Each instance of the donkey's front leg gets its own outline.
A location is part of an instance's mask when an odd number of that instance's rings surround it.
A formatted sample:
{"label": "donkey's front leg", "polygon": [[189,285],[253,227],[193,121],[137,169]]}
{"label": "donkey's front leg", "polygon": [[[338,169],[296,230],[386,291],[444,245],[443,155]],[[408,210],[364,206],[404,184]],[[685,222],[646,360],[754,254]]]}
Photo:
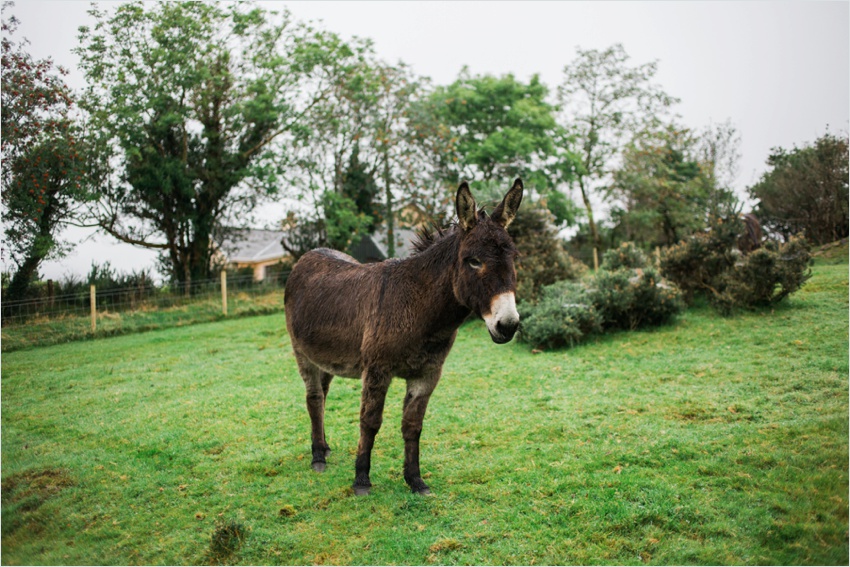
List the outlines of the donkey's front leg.
{"label": "donkey's front leg", "polygon": [[426,495],[431,493],[421,476],[419,461],[419,442],[421,434],[423,421],[429,399],[440,377],[440,369],[438,368],[431,372],[427,373],[422,379],[408,380],[402,419],[402,433],[405,444],[404,473],[404,479],[414,493]]}
{"label": "donkey's front leg", "polygon": [[388,371],[374,367],[367,367],[363,373],[363,382],[361,399],[360,422],[360,438],[355,465],[355,478],[353,486],[356,495],[369,495],[371,484],[369,477],[372,450],[374,439],[382,424],[382,414],[386,396],[392,377]]}

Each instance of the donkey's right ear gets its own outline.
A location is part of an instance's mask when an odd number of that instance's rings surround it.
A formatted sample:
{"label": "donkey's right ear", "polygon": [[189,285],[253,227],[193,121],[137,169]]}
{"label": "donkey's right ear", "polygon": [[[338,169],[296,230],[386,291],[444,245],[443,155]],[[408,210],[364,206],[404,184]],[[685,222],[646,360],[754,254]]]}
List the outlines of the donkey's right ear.
{"label": "donkey's right ear", "polygon": [[468,184],[464,181],[460,185],[457,192],[456,201],[456,208],[459,224],[463,230],[468,230],[474,227],[477,222],[477,210],[475,201],[470,191]]}

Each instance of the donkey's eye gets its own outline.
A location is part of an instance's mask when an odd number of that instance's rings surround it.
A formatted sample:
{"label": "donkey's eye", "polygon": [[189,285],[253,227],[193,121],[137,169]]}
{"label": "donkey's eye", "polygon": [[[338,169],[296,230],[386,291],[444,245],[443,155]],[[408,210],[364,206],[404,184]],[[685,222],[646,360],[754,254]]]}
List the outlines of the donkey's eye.
{"label": "donkey's eye", "polygon": [[470,267],[477,270],[482,269],[483,265],[479,259],[475,258],[469,258],[465,261]]}

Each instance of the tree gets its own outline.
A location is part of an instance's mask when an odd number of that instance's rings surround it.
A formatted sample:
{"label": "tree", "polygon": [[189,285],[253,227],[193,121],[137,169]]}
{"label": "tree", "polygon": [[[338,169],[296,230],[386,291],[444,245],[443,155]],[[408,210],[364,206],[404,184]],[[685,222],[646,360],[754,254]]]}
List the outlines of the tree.
{"label": "tree", "polygon": [[449,127],[455,142],[452,146],[453,154],[443,162],[448,171],[445,176],[454,182],[464,179],[488,182],[522,175],[528,184],[551,187],[557,182],[545,170],[555,162],[556,148],[554,140],[558,130],[554,117],[554,108],[546,101],[548,90],[535,74],[526,85],[510,74],[501,77],[487,76],[472,76],[465,67],[455,82],[448,86],[437,88],[432,95],[432,108],[438,120]]}
{"label": "tree", "polygon": [[808,240],[815,245],[825,244],[848,236],[848,139],[826,133],[812,144],[790,150],[774,148],[767,160],[770,170],[763,174],[759,182],[748,189],[750,196],[758,201],[754,211],[764,227],[782,235],[786,241],[795,233],[804,232]]}
{"label": "tree", "polygon": [[530,302],[535,301],[542,287],[560,281],[578,279],[586,270],[585,266],[567,253],[553,223],[554,218],[543,202],[530,199],[523,201],[523,205],[519,210],[514,221],[508,226],[508,231],[515,243],[520,254],[517,264],[517,297],[523,301]]}
{"label": "tree", "polygon": [[87,199],[85,152],[73,114],[73,100],[70,90],[61,77],[67,71],[55,67],[51,59],[35,60],[10,38],[17,28],[17,21],[13,16],[2,22],[2,116],[2,163],[4,235],[8,254],[17,267],[6,296],[9,301],[24,298],[31,282],[37,275],[41,262],[49,257],[62,255],[69,247],[57,238],[62,228],[75,221],[80,204]]}
{"label": "tree", "polygon": [[379,204],[375,200],[379,193],[379,189],[374,178],[374,174],[365,163],[360,160],[360,144],[354,146],[351,152],[348,165],[343,174],[342,181],[341,194],[352,201],[358,213],[368,216],[370,221],[365,231],[372,233],[383,218]]}
{"label": "tree", "polygon": [[[373,222],[383,221],[386,225],[389,256],[394,256],[396,203],[400,197],[413,195],[421,176],[413,146],[414,138],[410,133],[410,108],[422,91],[420,82],[403,63],[389,65],[375,58],[370,43],[355,43],[356,58],[350,66],[336,68],[329,94],[310,115],[312,135],[304,139],[300,145],[299,166],[306,181],[302,188],[302,197],[309,203],[318,204],[327,192],[347,195],[357,201],[350,187],[352,167],[358,169],[360,179],[369,186],[365,190],[381,189],[383,202],[380,210],[373,209]],[[301,222],[311,224],[325,218],[319,208],[302,216]],[[359,198],[369,200],[374,207],[379,198],[376,190],[369,199],[362,193]]]}
{"label": "tree", "polygon": [[647,133],[627,144],[623,152],[622,165],[612,173],[612,183],[606,189],[606,196],[615,202],[612,217],[616,224],[614,231],[621,241],[633,241],[645,247],[660,245],[665,246],[674,244],[686,236],[709,226],[722,210],[727,212],[735,195],[716,186],[715,163],[701,161],[704,155],[701,139],[688,130],[670,125],[664,130]]}
{"label": "tree", "polygon": [[137,2],[119,5],[110,16],[94,7],[91,12],[97,22],[93,29],[81,28],[78,54],[89,85],[81,104],[89,112],[102,163],[112,165],[113,174],[102,180],[105,193],[94,211],[100,226],[118,240],[163,251],[173,279],[188,287],[192,281],[209,277],[213,235],[224,231],[228,219],[238,219],[242,224],[258,202],[288,185],[280,176],[291,156],[283,146],[306,135],[304,116],[328,92],[330,69],[353,53],[338,37],[293,22],[289,12],[279,14],[248,6],[192,2],[149,4]]}
{"label": "tree", "polygon": [[622,149],[635,133],[654,129],[671,105],[678,101],[652,82],[657,70],[657,62],[652,62],[633,67],[628,64],[629,57],[620,43],[601,51],[577,49],[577,58],[564,68],[564,81],[558,89],[558,99],[561,106],[560,122],[576,141],[576,150],[580,162],[575,175],[586,211],[587,220],[594,246],[599,246],[600,239],[593,211],[592,195],[604,186],[604,182]]}

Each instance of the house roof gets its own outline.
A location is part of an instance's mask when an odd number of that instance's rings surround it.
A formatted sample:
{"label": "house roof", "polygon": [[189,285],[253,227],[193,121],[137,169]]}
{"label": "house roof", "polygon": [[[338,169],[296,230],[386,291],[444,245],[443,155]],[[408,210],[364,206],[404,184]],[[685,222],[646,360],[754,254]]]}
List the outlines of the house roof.
{"label": "house roof", "polygon": [[[352,247],[351,255],[361,262],[367,262],[382,261],[388,257],[387,237],[385,227],[381,227],[378,232],[368,235],[364,235],[362,239]],[[394,232],[396,244],[395,253],[395,257],[400,258],[405,258],[411,255],[414,249],[414,244],[416,232],[410,229],[396,228]]]}
{"label": "house roof", "polygon": [[282,231],[255,229],[243,229],[224,239],[221,248],[230,262],[249,263],[255,263],[273,260],[289,256],[288,252],[284,250],[281,241],[287,234]]}
{"label": "house roof", "polygon": [[[225,255],[228,262],[239,263],[257,263],[271,261],[286,257],[291,255],[282,246],[281,241],[287,236],[287,232],[283,231],[258,229],[240,229],[224,239],[221,246],[221,250]],[[387,258],[387,236],[384,228],[371,235],[365,235],[361,241],[352,248],[352,255],[362,262],[370,262],[383,260]],[[405,258],[410,256],[414,249],[413,243],[416,236],[416,231],[397,227],[395,231],[396,249],[396,258]]]}

